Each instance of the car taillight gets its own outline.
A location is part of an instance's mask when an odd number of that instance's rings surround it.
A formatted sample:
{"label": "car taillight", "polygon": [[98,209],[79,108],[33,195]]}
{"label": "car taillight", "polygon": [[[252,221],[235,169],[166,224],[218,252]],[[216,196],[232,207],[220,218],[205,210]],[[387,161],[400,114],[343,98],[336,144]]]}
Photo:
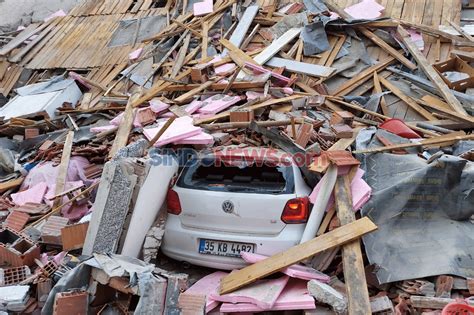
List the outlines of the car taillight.
{"label": "car taillight", "polygon": [[289,200],[286,204],[282,214],[281,219],[284,223],[291,224],[303,223],[307,222],[309,214],[309,202],[308,197],[303,197],[301,198],[297,198]]}
{"label": "car taillight", "polygon": [[182,210],[178,194],[173,190],[171,189],[169,189],[167,195],[167,205],[168,213],[178,215],[180,214]]}

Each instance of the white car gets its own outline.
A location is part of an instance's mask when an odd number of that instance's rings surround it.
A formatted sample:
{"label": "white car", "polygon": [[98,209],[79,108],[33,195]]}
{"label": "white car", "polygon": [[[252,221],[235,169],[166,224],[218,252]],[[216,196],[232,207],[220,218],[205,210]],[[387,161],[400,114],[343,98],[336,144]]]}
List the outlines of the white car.
{"label": "white car", "polygon": [[311,190],[305,183],[299,169],[284,151],[254,147],[246,148],[227,147],[223,150],[193,160],[185,166],[167,196],[168,217],[166,222],[164,238],[161,249],[164,254],[174,259],[191,263],[197,265],[227,270],[240,268],[246,265],[240,257],[240,251],[246,251],[269,256],[292,247],[300,242],[310,210],[308,196]]}

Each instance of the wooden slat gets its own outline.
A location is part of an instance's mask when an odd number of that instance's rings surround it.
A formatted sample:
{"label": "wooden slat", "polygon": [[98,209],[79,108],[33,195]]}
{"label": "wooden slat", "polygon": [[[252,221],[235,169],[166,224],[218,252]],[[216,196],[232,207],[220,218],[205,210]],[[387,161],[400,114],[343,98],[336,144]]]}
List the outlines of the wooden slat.
{"label": "wooden slat", "polygon": [[338,89],[333,92],[333,95],[339,96],[343,96],[348,94],[357,87],[359,86],[373,76],[373,72],[383,69],[396,60],[392,57],[390,57],[364,70],[360,73],[344,83]]}
{"label": "wooden slat", "polygon": [[369,153],[373,153],[389,151],[414,147],[420,147],[439,144],[453,141],[470,140],[474,140],[474,135],[462,135],[458,132],[454,132],[454,133],[446,135],[435,137],[428,139],[415,143],[407,143],[387,146],[381,147],[371,148],[363,150],[357,150],[352,153],[356,154]]}
{"label": "wooden slat", "polygon": [[407,67],[412,70],[414,70],[418,67],[414,64],[395,49],[389,45],[384,41],[376,35],[367,29],[362,27],[360,30],[363,34],[373,42],[399,61]]}
{"label": "wooden slat", "polygon": [[397,30],[398,33],[401,37],[402,41],[410,52],[417,62],[419,66],[427,76],[434,84],[452,109],[461,114],[465,115],[467,114],[461,104],[457,99],[452,93],[449,88],[440,76],[428,62],[424,56],[421,53],[416,45],[412,41],[409,35],[403,27],[399,26]]}
{"label": "wooden slat", "polygon": [[132,105],[134,101],[138,99],[140,95],[139,93],[134,93],[129,99],[127,103],[125,111],[121,122],[118,129],[111,149],[109,155],[110,158],[114,157],[118,150],[126,146],[129,138],[130,132],[132,128],[134,117],[134,109]]}
{"label": "wooden slat", "polygon": [[[374,87],[375,93],[377,93],[378,94],[383,92],[380,83],[380,79],[377,73],[378,72],[374,72]],[[387,116],[389,116],[389,114],[386,101],[384,96],[382,96],[380,100],[380,106],[383,114]]]}
{"label": "wooden slat", "polygon": [[[49,33],[42,33],[43,37],[39,42],[35,42],[36,46],[32,49],[33,45],[29,45],[28,50],[23,51],[21,56],[15,57],[17,62],[24,55],[21,63],[27,65],[27,68],[36,69],[63,68],[81,68],[99,67],[105,65],[113,65],[122,63],[128,61],[128,54],[135,49],[145,46],[141,42],[134,46],[128,45],[117,47],[108,47],[108,43],[119,26],[120,20],[148,16],[159,15],[160,9],[154,9],[149,11],[141,11],[135,14],[116,14],[81,17],[77,17],[67,16],[63,18],[57,18],[61,20],[53,29],[48,28]],[[109,10],[116,12],[120,1],[114,0],[109,3],[115,8],[110,9],[104,8],[98,10],[105,10],[104,12],[108,14]],[[29,53],[25,53],[30,49]]]}
{"label": "wooden slat", "polygon": [[[292,95],[287,97],[267,100],[267,101],[246,107],[246,109],[253,110],[279,104],[290,102],[293,100],[298,99],[304,97],[302,96],[296,95]],[[230,116],[230,111],[226,111],[215,115],[210,117],[199,119],[195,121],[194,122],[195,125],[199,125],[199,124],[211,122],[218,119],[226,118]]]}
{"label": "wooden slat", "polygon": [[[357,239],[344,245],[342,249],[342,256],[344,275],[344,279],[346,286],[348,301],[348,315],[360,315],[371,314],[371,308],[369,298],[369,294],[366,281],[360,241]],[[342,227],[347,225],[356,221],[355,214],[352,205],[351,188],[350,186],[351,180],[348,174],[342,176],[338,176],[334,190],[336,202],[336,209],[338,217]],[[357,170],[357,167],[352,169]]]}
{"label": "wooden slat", "polygon": [[399,89],[393,84],[389,81],[382,77],[378,78],[382,84],[399,98],[402,100],[409,106],[423,117],[427,119],[428,120],[436,120],[436,119],[432,114],[416,103],[416,102],[406,95]]}
{"label": "wooden slat", "polygon": [[266,259],[234,272],[225,277],[221,280],[220,295],[232,292],[242,287],[258,280],[291,265],[299,262],[325,250],[345,244],[377,229],[377,227],[368,217],[363,218],[315,238],[307,242],[300,244]]}
{"label": "wooden slat", "polygon": [[[69,131],[66,138],[62,152],[60,165],[59,166],[55,186],[55,196],[60,194],[64,192],[65,188],[67,173],[73,144],[74,136],[74,131]],[[53,205],[53,209],[57,207],[62,203],[61,198],[55,198]]]}
{"label": "wooden slat", "polygon": [[35,34],[41,31],[46,25],[39,27],[38,28],[38,24],[31,24],[25,29],[17,36],[5,45],[4,46],[0,48],[0,56],[4,56],[20,45],[26,40]]}

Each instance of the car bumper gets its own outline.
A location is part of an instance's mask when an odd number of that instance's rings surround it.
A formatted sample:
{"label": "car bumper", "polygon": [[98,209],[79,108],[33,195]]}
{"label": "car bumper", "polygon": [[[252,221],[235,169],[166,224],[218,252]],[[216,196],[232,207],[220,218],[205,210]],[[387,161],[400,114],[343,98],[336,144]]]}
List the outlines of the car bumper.
{"label": "car bumper", "polygon": [[174,259],[187,262],[196,265],[226,270],[230,270],[243,267],[247,265],[241,258],[231,257],[226,257],[199,253],[199,243],[200,239],[206,239],[255,244],[255,253],[268,256],[284,251],[299,243],[304,230],[305,224],[286,225],[284,229],[277,235],[271,236],[259,236],[253,235],[231,234],[223,232],[193,229],[183,227],[178,217],[174,215],[169,215],[166,223],[163,243],[161,247],[162,252],[167,256]]}

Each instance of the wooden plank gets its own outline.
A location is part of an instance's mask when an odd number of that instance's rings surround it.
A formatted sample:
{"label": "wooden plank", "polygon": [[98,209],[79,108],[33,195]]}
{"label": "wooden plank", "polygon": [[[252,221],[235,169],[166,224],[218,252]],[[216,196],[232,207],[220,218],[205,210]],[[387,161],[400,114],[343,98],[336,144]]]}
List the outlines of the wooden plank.
{"label": "wooden plank", "polygon": [[132,128],[134,117],[134,111],[133,102],[139,98],[139,93],[134,93],[129,99],[127,103],[125,111],[121,122],[117,131],[116,136],[112,145],[109,155],[110,158],[113,158],[118,151],[120,149],[126,146],[129,138],[130,132]]}
{"label": "wooden plank", "polygon": [[382,84],[383,85],[399,98],[402,100],[409,106],[423,117],[427,119],[428,120],[436,120],[436,119],[432,114],[416,103],[416,102],[406,95],[399,89],[389,81],[386,79],[382,77],[378,78]]}
{"label": "wooden plank", "polygon": [[452,134],[444,135],[423,140],[419,142],[415,143],[407,143],[388,146],[382,147],[371,148],[364,150],[358,150],[353,152],[353,154],[371,153],[375,153],[395,150],[400,149],[415,147],[421,147],[431,145],[435,145],[447,142],[466,140],[474,140],[474,134],[468,135],[462,135],[459,133],[453,133]]}
{"label": "wooden plank", "polygon": [[[410,297],[411,305],[416,308],[429,309],[442,309],[447,305],[451,303],[453,303],[457,301],[456,299],[446,298],[436,297],[420,296],[416,296],[414,295]],[[474,302],[469,302],[468,301],[469,305],[474,306]],[[467,314],[472,312],[466,312]]]}
{"label": "wooden plank", "polygon": [[400,36],[402,41],[410,52],[417,62],[419,66],[427,76],[434,84],[452,109],[459,113],[463,115],[467,114],[465,110],[446,84],[440,76],[428,62],[424,56],[420,51],[417,46],[413,43],[409,35],[405,29],[401,26],[397,27],[397,31]]}
{"label": "wooden plank", "polygon": [[[229,86],[233,89],[238,90],[249,89],[260,88],[264,87],[266,81],[253,81],[255,82],[249,81],[250,82],[243,81],[238,82],[234,82]],[[173,85],[163,88],[163,92],[178,91],[190,91],[202,85],[200,84],[182,84],[178,85]],[[209,89],[216,91],[220,90],[220,91],[224,90],[230,84],[226,83],[214,83],[210,85]]]}
{"label": "wooden plank", "polygon": [[12,62],[16,63],[20,61],[28,52],[48,35],[54,27],[58,24],[59,20],[57,20],[53,23],[49,24],[47,28],[46,28],[32,40],[26,45],[18,51],[12,56],[13,55],[10,55],[9,60]]}
{"label": "wooden plank", "polygon": [[23,70],[23,67],[15,65],[12,65],[8,71],[7,72],[4,78],[4,82],[3,89],[0,88],[0,93],[7,97],[10,92],[14,87],[16,83],[20,77]]}
{"label": "wooden plank", "polygon": [[[382,93],[382,89],[380,84],[380,80],[378,75],[377,72],[374,72],[374,90],[376,94]],[[380,100],[380,106],[383,114],[387,116],[389,116],[389,113],[386,101],[384,96],[382,96]]]}
{"label": "wooden plank", "polygon": [[420,98],[422,100],[428,103],[433,103],[439,107],[441,107],[452,112],[448,104],[436,97],[429,94],[427,94]]}
{"label": "wooden plank", "polygon": [[[239,21],[229,40],[230,43],[239,48],[240,48],[246,36],[247,32],[251,25],[255,16],[258,13],[259,7],[258,5],[252,5],[247,8],[242,16]],[[223,55],[225,56],[228,51],[224,50]]]}
{"label": "wooden plank", "polygon": [[26,40],[32,36],[36,34],[46,27],[46,23],[39,27],[38,28],[38,24],[31,24],[24,29],[21,33],[5,45],[4,46],[0,48],[0,56],[5,56],[9,53],[14,49],[20,45]]}
{"label": "wooden plank", "polygon": [[188,34],[185,38],[183,44],[180,49],[178,53],[178,56],[173,66],[170,77],[173,78],[178,74],[184,64],[185,59],[190,42],[191,38],[191,34]]}
{"label": "wooden plank", "polygon": [[462,29],[459,25],[456,24],[451,21],[448,20],[449,24],[464,37],[469,40],[469,41],[474,42],[474,37],[473,37]]}
{"label": "wooden plank", "polygon": [[395,49],[379,37],[366,28],[362,27],[359,30],[368,38],[373,42],[399,61],[404,65],[410,69],[414,70],[418,67],[414,64]]}
{"label": "wooden plank", "polygon": [[[55,185],[55,196],[61,194],[65,189],[66,180],[73,143],[74,137],[74,131],[69,131],[66,137],[64,145],[62,152],[60,166],[59,164]],[[61,198],[55,198],[53,204],[53,208],[58,207],[61,203]]]}
{"label": "wooden plank", "polygon": [[[245,107],[246,109],[253,110],[283,103],[290,102],[293,100],[304,97],[305,96],[296,95],[292,95],[287,97],[267,100],[261,103],[252,105]],[[211,122],[218,119],[226,118],[230,116],[230,111],[227,111],[213,116],[200,119],[194,121],[194,125],[199,125],[199,124]]]}
{"label": "wooden plank", "polygon": [[474,62],[474,52],[465,51],[459,50],[451,50],[450,55],[453,56],[457,56],[466,61],[470,62]]}
{"label": "wooden plank", "polygon": [[367,216],[363,218],[315,238],[309,241],[295,246],[283,252],[281,252],[266,259],[234,272],[225,277],[221,280],[220,295],[232,292],[242,287],[252,283],[262,278],[272,274],[286,267],[299,262],[325,250],[348,243],[360,237],[377,229],[377,227]]}
{"label": "wooden plank", "polygon": [[[348,301],[348,315],[363,315],[370,314],[371,310],[367,285],[360,243],[358,239],[355,240],[342,246],[342,256],[344,275],[344,281],[346,286]],[[335,194],[337,215],[340,221],[342,227],[347,225],[356,221],[355,214],[352,208],[352,201],[349,174],[337,177],[334,193]]]}
{"label": "wooden plank", "polygon": [[253,58],[256,63],[260,65],[263,65],[275,55],[286,45],[299,35],[301,31],[301,28],[292,28],[286,32],[281,36],[277,39],[272,42],[270,46],[266,47],[262,52]]}
{"label": "wooden plank", "polygon": [[209,31],[209,24],[208,22],[204,22],[202,25],[202,41],[201,56],[201,60],[206,60],[208,55],[207,56],[207,51],[209,43],[208,33]]}
{"label": "wooden plank", "polygon": [[336,43],[328,56],[324,64],[326,66],[331,67],[331,66],[335,60],[345,42],[346,38],[346,35],[343,35],[338,38]]}
{"label": "wooden plank", "polygon": [[426,101],[426,98],[417,101],[424,106],[429,107],[447,115],[451,118],[455,120],[467,122],[471,124],[471,125],[474,124],[474,117],[467,115],[462,115],[450,109],[446,109],[444,106],[440,106],[440,105],[433,101],[431,101],[431,98],[428,98],[429,101]]}
{"label": "wooden plank", "polygon": [[373,72],[382,70],[390,64],[396,60],[392,57],[390,57],[364,70],[356,76],[348,80],[337,89],[333,93],[333,95],[342,96],[346,95],[362,84],[366,81],[372,76],[373,76]]}
{"label": "wooden plank", "polygon": [[197,87],[174,99],[173,101],[178,104],[183,104],[191,100],[192,100],[193,96],[203,91],[208,88],[213,84],[214,84],[215,80],[210,80],[212,81],[207,81],[206,83],[202,84]]}
{"label": "wooden plank", "polygon": [[276,57],[272,57],[266,64],[267,66],[274,67],[285,67],[288,71],[301,74],[305,74],[317,77],[321,77],[326,78],[332,75],[336,70],[335,68],[332,68],[313,64],[291,60]]}
{"label": "wooden plank", "polygon": [[14,179],[4,182],[0,182],[0,193],[2,193],[10,189],[15,188],[21,185],[24,179],[24,177],[19,177],[21,178]]}
{"label": "wooden plank", "polygon": [[220,42],[227,50],[229,56],[239,67],[244,68],[245,63],[247,62],[251,64],[257,64],[253,59],[240,49],[229,41],[225,39],[221,39]]}
{"label": "wooden plank", "polygon": [[[172,85],[172,83],[170,82],[159,81],[158,83],[153,85],[151,89],[149,89],[147,93],[141,97],[136,100],[132,102],[132,106],[135,107],[150,100],[165,89],[167,87]],[[189,68],[180,74],[174,79],[179,80],[180,80],[186,77],[191,73],[191,69]]]}

